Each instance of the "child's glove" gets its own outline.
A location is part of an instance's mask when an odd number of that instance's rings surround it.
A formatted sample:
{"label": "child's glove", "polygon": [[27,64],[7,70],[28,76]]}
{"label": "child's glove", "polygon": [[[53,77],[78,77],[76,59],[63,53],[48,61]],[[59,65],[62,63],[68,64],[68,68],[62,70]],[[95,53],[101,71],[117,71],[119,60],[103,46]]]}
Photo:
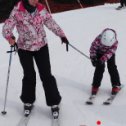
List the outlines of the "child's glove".
{"label": "child's glove", "polygon": [[104,64],[106,60],[106,56],[102,56],[99,61],[101,64]]}
{"label": "child's glove", "polygon": [[101,60],[97,60],[97,65],[103,65],[105,63]]}
{"label": "child's glove", "polygon": [[98,58],[95,57],[91,58],[91,62],[94,67],[96,67],[97,63],[97,59]]}

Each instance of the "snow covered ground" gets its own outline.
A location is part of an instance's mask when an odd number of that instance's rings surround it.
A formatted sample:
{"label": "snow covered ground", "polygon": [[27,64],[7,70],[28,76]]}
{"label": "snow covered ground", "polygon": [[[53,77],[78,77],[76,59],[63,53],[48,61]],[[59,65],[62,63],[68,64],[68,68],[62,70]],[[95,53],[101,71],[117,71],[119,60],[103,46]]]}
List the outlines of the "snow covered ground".
{"label": "snow covered ground", "polygon": [[[94,69],[91,64],[89,59],[86,58],[75,50],[69,47],[69,52],[65,52],[65,45],[61,45],[60,39],[47,29],[47,35],[49,47],[51,61],[52,67],[52,72],[56,77],[59,89],[63,98],[61,105],[61,114],[60,116],[61,126],[126,126],[126,87],[120,92],[115,100],[112,105],[108,106],[102,105],[103,101],[110,95],[111,89],[111,85],[107,69],[105,72],[101,87],[94,105],[90,106],[85,105],[85,102],[88,98],[90,94],[90,90],[93,76]],[[119,45],[118,49],[116,53],[116,61],[120,75],[121,81],[125,86],[126,80],[126,59],[124,55],[126,54],[126,9],[119,11],[114,9],[120,4],[107,4],[105,5],[71,11],[55,14],[53,16],[57,23],[62,27],[68,38],[71,44],[76,47],[84,53],[89,56],[89,50],[91,43],[94,39],[103,29],[108,27],[116,30],[118,35]],[[0,115],[0,126],[16,126],[21,118],[23,110],[23,105],[19,98],[21,91],[22,73],[22,69],[19,62],[18,56],[17,54],[13,56],[10,77],[8,93],[6,111],[7,109],[7,116]],[[29,121],[28,126],[51,126],[51,117],[50,108],[46,106],[44,94],[40,79],[37,73],[37,98],[35,103],[35,107],[33,111],[32,116]],[[0,85],[0,111],[4,110],[3,109],[4,96],[6,83],[7,74],[9,58],[9,54],[5,52],[10,49],[9,45],[5,39],[0,35]],[[0,24],[0,31],[1,31],[3,24]],[[97,124],[98,119],[102,124]],[[16,30],[14,35],[17,35]]]}

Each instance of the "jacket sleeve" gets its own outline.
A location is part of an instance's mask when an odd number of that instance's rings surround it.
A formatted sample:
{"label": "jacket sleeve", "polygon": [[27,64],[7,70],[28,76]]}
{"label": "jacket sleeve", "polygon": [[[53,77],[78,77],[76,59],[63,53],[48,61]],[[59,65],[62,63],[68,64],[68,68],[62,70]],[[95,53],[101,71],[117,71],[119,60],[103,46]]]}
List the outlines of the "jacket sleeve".
{"label": "jacket sleeve", "polygon": [[90,49],[90,58],[93,59],[91,58],[96,58],[96,54],[98,49],[99,43],[99,39],[100,35],[98,35],[92,43]]}
{"label": "jacket sleeve", "polygon": [[111,58],[114,53],[115,55],[116,49],[117,51],[118,41],[116,41],[114,45],[111,46],[108,50],[100,59],[102,62],[105,62]]}
{"label": "jacket sleeve", "polygon": [[11,13],[8,19],[6,20],[2,30],[3,37],[4,36],[8,41],[10,37],[11,38],[13,36],[14,36],[12,32],[16,24],[15,14],[16,12],[16,8],[15,6]]}
{"label": "jacket sleeve", "polygon": [[41,13],[42,17],[43,15],[44,24],[45,26],[58,36],[61,37],[65,37],[65,35],[63,31],[60,27],[55,21],[52,17],[48,12],[46,9],[47,8],[44,8]]}

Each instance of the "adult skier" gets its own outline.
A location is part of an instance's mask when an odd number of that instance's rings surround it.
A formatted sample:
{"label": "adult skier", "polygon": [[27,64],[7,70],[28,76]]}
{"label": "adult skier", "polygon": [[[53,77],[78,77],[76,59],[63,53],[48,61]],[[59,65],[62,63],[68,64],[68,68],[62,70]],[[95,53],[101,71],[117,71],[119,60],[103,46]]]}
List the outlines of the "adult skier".
{"label": "adult skier", "polygon": [[44,29],[44,25],[58,36],[61,38],[62,43],[65,43],[68,47],[68,41],[63,31],[60,27],[54,20],[50,14],[49,14],[44,5],[38,2],[40,0],[22,0],[16,4],[9,17],[5,22],[5,23],[3,27],[3,35],[8,41],[10,45],[15,45],[15,41],[13,32],[12,32],[15,26],[16,26],[19,36],[18,41],[17,39],[18,53],[21,65],[23,69],[23,74],[24,74],[22,82],[22,92],[20,97],[22,101],[24,104],[25,114],[28,115],[33,107],[36,97],[36,74],[34,66],[34,61],[35,61],[38,68],[39,74],[41,79],[43,83],[43,87],[45,92],[46,101],[47,105],[51,107],[52,113],[52,114],[56,112],[58,116],[59,112],[59,105],[61,101],[61,96],[58,90],[56,80],[54,76],[52,75],[51,70],[49,54],[48,47],[45,30]]}

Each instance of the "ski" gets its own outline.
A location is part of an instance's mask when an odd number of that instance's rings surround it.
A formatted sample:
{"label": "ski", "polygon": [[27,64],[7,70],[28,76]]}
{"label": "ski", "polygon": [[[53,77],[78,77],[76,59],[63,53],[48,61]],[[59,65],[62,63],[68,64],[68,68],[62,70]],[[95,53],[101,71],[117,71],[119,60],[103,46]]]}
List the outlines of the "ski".
{"label": "ski", "polygon": [[110,105],[113,101],[115,99],[116,95],[112,95],[108,98],[106,98],[108,99],[104,101],[103,104],[106,105]]}
{"label": "ski", "polygon": [[110,97],[106,99],[103,103],[104,105],[108,105],[112,104],[112,103],[117,95],[122,89],[124,86],[123,84],[121,87],[121,88],[118,93],[117,93],[113,95],[112,94],[109,96]]}
{"label": "ski", "polygon": [[85,103],[88,105],[90,105],[94,104],[94,101],[96,97],[96,95],[91,95]]}
{"label": "ski", "polygon": [[52,122],[51,126],[60,126],[59,117],[58,118],[54,118],[53,117]]}
{"label": "ski", "polygon": [[52,113],[52,122],[51,126],[60,126],[59,117],[59,107],[54,105],[51,109]]}
{"label": "ski", "polygon": [[50,126],[60,126],[59,119],[59,112],[58,111],[54,111],[52,114],[52,125]]}
{"label": "ski", "polygon": [[23,115],[20,120],[16,126],[28,126],[28,123],[31,116],[30,115],[28,116]]}
{"label": "ski", "polygon": [[126,8],[124,7],[118,7],[114,9],[118,10],[122,10]]}
{"label": "ski", "polygon": [[27,107],[25,106],[24,114],[21,118],[17,125],[18,126],[28,126],[28,123],[31,116],[31,112],[32,112],[34,106]]}

